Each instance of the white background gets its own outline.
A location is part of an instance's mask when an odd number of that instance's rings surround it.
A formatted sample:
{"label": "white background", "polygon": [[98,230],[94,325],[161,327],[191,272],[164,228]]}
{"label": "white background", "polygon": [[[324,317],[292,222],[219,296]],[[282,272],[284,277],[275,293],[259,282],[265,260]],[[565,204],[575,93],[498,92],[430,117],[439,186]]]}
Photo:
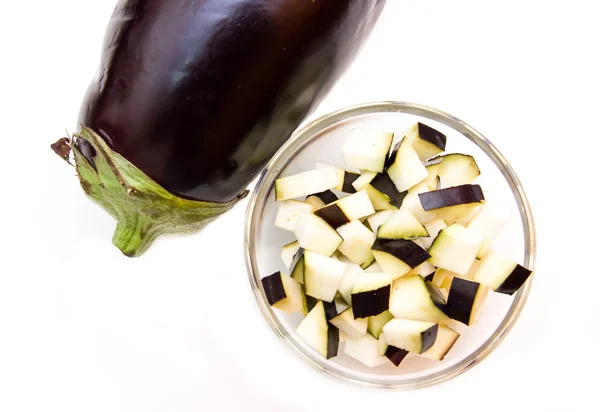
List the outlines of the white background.
{"label": "white background", "polygon": [[600,304],[597,298],[599,213],[598,178],[600,67],[600,28],[596,1],[390,1],[378,26],[359,59],[316,113],[321,114],[354,103],[384,99],[413,101],[445,110],[472,124],[495,143],[517,170],[532,203],[538,228],[538,268],[531,296],[517,325],[500,347],[479,366],[454,380],[429,389],[401,393],[358,389],[319,375],[291,354],[274,336],[259,313],[247,281],[242,252],[242,232],[245,202],[197,236],[163,239],[143,259],[127,260],[109,243],[114,224],[109,216],[85,198],[71,169],[52,154],[48,145],[74,126],[83,93],[96,68],[104,30],[113,6],[113,0],[3,1],[0,10],[0,101],[2,125],[0,291],[0,411],[104,411],[254,411],[356,410],[539,411],[600,410],[596,403],[600,342]]}

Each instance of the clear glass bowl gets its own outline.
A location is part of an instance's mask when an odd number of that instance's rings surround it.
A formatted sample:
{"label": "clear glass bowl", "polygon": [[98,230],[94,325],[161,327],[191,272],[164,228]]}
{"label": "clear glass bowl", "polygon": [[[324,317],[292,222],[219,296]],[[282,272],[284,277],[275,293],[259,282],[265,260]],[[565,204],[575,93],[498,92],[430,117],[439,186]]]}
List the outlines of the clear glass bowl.
{"label": "clear glass bowl", "polygon": [[399,102],[376,102],[352,107],[319,118],[298,131],[274,156],[260,177],[248,205],[245,232],[246,259],[250,283],[261,311],[277,336],[312,367],[323,373],[354,384],[373,387],[407,389],[429,386],[457,376],[477,364],[496,348],[515,323],[526,302],[532,284],[532,278],[513,297],[490,292],[478,324],[470,328],[460,327],[461,337],[443,361],[439,362],[411,355],[397,368],[390,363],[372,369],[345,355],[341,345],[338,357],[327,360],[296,336],[295,329],[302,319],[300,314],[289,315],[271,308],[266,300],[260,279],[284,268],[280,256],[281,247],[294,240],[293,234],[274,227],[277,206],[274,199],[274,182],[281,174],[288,175],[312,169],[316,161],[343,167],[341,148],[349,130],[356,127],[373,128],[388,131],[402,130],[420,120],[448,135],[447,152],[463,152],[473,155],[478,162],[482,173],[478,180],[484,191],[486,199],[506,206],[512,213],[509,223],[492,247],[534,271],[536,244],[533,217],[523,189],[515,173],[505,158],[486,138],[463,121],[438,110],[415,104]]}

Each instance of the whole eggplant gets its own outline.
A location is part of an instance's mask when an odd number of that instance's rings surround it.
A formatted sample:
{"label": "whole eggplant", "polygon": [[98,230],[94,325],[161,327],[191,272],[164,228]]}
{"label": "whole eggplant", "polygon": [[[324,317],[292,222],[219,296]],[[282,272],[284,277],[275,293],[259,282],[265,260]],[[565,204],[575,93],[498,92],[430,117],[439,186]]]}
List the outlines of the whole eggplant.
{"label": "whole eggplant", "polygon": [[139,256],[162,233],[194,232],[231,207],[246,194],[245,189],[303,120],[318,104],[351,61],[379,17],[386,0],[121,0],[117,5],[107,30],[100,68],[82,104],[79,121],[81,128],[69,144],[73,151],[81,184],[86,193],[115,217],[118,223],[113,241],[127,256]]}

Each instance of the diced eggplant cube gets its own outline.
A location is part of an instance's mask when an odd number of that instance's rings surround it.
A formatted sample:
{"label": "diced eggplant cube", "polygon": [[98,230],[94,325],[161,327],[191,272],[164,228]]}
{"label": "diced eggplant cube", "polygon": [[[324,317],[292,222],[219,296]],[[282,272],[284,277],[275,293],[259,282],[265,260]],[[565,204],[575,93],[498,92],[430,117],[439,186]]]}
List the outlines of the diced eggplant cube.
{"label": "diced eggplant cube", "polygon": [[328,324],[325,313],[323,302],[319,301],[302,321],[295,332],[310,346],[316,350],[327,359],[337,356],[339,345],[339,334],[334,326]]}
{"label": "diced eggplant cube", "polygon": [[306,251],[304,257],[304,263],[305,267],[304,274],[304,285],[306,294],[315,298],[320,299],[326,302],[332,302],[337,292],[346,270],[346,264],[335,259],[324,256],[314,252]]}
{"label": "diced eggplant cube", "polygon": [[438,325],[438,328],[436,340],[433,346],[425,352],[421,354],[421,356],[440,361],[446,356],[456,342],[460,336],[458,332],[445,325]]}
{"label": "diced eggplant cube", "polygon": [[330,226],[335,229],[344,225],[350,222],[350,219],[344,212],[340,207],[338,203],[334,202],[316,211],[315,215],[321,218]]}
{"label": "diced eggplant cube", "polygon": [[352,305],[355,318],[365,318],[377,315],[389,309],[390,295],[391,285],[392,281],[391,276],[385,273],[363,273],[355,282],[352,293]]}
{"label": "diced eggplant cube", "polygon": [[424,161],[445,151],[447,138],[444,134],[429,126],[419,122],[412,127],[406,134],[418,154],[421,161]]}
{"label": "diced eggplant cube", "polygon": [[428,237],[429,234],[423,225],[414,215],[411,211],[404,207],[402,207],[393,214],[394,215],[379,227],[377,233],[377,237],[383,239],[415,239],[419,237]]}
{"label": "diced eggplant cube", "polygon": [[368,229],[357,219],[338,228],[337,231],[343,240],[338,249],[344,255],[352,262],[359,265],[368,264],[374,260],[373,253],[371,252],[371,248],[376,239],[376,235]]}
{"label": "diced eggplant cube", "polygon": [[282,277],[280,271],[273,274],[262,279],[261,280],[265,294],[267,300],[271,306],[284,299],[287,297],[283,284]]}
{"label": "diced eggplant cube", "polygon": [[402,239],[387,241],[379,239],[373,245],[372,251],[378,264],[380,265],[384,272],[390,274],[394,280],[404,275],[430,258],[429,253],[411,241]]}
{"label": "diced eggplant cube", "polygon": [[391,200],[389,196],[379,191],[372,186],[371,182],[379,175],[375,172],[365,171],[360,176],[360,177],[353,182],[353,187],[358,191],[364,190],[367,194],[373,206],[376,211],[383,210],[394,210],[397,208],[390,203]]}
{"label": "diced eggplant cube", "polygon": [[[397,367],[399,366],[409,353],[408,351],[392,346],[388,345],[384,356],[388,359]],[[381,335],[384,336],[386,335]]]}
{"label": "diced eggplant cube", "polygon": [[411,188],[421,182],[429,176],[426,168],[422,163],[417,153],[407,138],[404,138],[401,142],[392,165],[387,169],[387,173],[393,182],[398,192],[403,192]]}
{"label": "diced eggplant cube", "polygon": [[448,296],[447,306],[451,318],[456,320],[468,326],[474,325],[477,321],[480,315],[481,310],[487,296],[488,289],[485,285],[472,281],[457,277],[453,277]]}
{"label": "diced eggplant cube", "polygon": [[354,129],[343,146],[342,151],[346,167],[353,169],[367,170],[382,173],[384,166],[393,138],[393,133],[380,132],[370,130]]}
{"label": "diced eggplant cube", "polygon": [[350,339],[345,342],[345,348],[344,352],[349,356],[364,364],[365,366],[373,368],[383,364],[387,362],[387,359],[379,354],[379,341],[369,334],[366,334],[357,339]]}
{"label": "diced eggplant cube", "polygon": [[366,191],[361,191],[338,200],[322,208],[315,211],[315,215],[324,219],[329,225],[335,229],[348,223],[353,220],[357,220],[368,216],[375,213],[374,209]]}
{"label": "diced eggplant cube", "polygon": [[338,185],[338,176],[335,168],[323,168],[277,179],[275,183],[276,201],[281,201],[303,197],[322,192],[333,188]]}
{"label": "diced eggplant cube", "polygon": [[485,199],[482,191],[479,185],[469,185],[463,185],[419,194],[419,196],[422,206],[425,211],[429,211],[462,205],[482,203]]}
{"label": "diced eggplant cube", "polygon": [[408,191],[399,192],[396,188],[396,186],[387,173],[378,174],[370,181],[370,185],[378,191],[386,195],[389,199],[390,204],[396,207],[400,208],[402,204],[404,199],[408,193]]}
{"label": "diced eggplant cube", "polygon": [[283,262],[286,269],[290,271],[293,269],[293,262],[297,252],[301,249],[298,240],[283,246],[281,253],[281,257]]}
{"label": "diced eggplant cube", "polygon": [[445,269],[456,273],[460,275],[465,275],[471,267],[475,259],[481,245],[482,240],[480,236],[461,225],[457,224],[453,224],[442,230],[435,239],[429,251],[431,256],[430,263],[439,268]]}
{"label": "diced eggplant cube", "polygon": [[448,320],[448,310],[442,294],[420,276],[416,275],[414,276],[404,276],[394,281],[391,294],[389,311],[394,317],[412,320],[425,321],[437,323]]}
{"label": "diced eggplant cube", "polygon": [[480,171],[476,162],[472,156],[463,154],[448,154],[443,157],[438,170],[438,175],[441,187],[444,188],[469,184],[473,183],[480,174]]}
{"label": "diced eggplant cube", "polygon": [[321,218],[313,214],[301,213],[297,219],[294,233],[301,247],[307,250],[320,253],[329,256],[333,255],[343,240],[336,231]]}
{"label": "diced eggplant cube", "polygon": [[280,202],[275,222],[275,226],[282,229],[293,232],[297,220],[297,216],[301,213],[313,213],[316,209],[314,206],[306,203],[294,200],[285,200],[287,201]]}
{"label": "diced eggplant cube", "polygon": [[393,319],[393,315],[388,311],[385,311],[375,316],[368,317],[368,329],[367,327],[368,332],[376,338],[379,338],[382,332],[384,325],[392,319]]}
{"label": "diced eggplant cube", "polygon": [[473,276],[474,280],[483,284],[495,291],[501,293],[511,295],[521,288],[528,279],[532,272],[528,269],[505,257],[495,251],[488,251],[483,257]]}
{"label": "diced eggplant cube", "polygon": [[396,347],[400,349],[417,354],[421,354],[431,348],[435,342],[437,336],[438,324],[431,322],[424,322],[420,321],[395,318],[390,321],[382,328],[388,345]]}
{"label": "diced eggplant cube", "polygon": [[363,336],[367,333],[367,329],[368,323],[367,319],[361,318],[355,318],[352,307],[351,307],[346,310],[334,318],[330,320],[330,323],[342,331],[351,339],[358,339]]}
{"label": "diced eggplant cube", "polygon": [[270,305],[280,310],[290,313],[302,311],[303,307],[303,299],[301,287],[296,281],[285,275],[283,275],[279,272],[275,273],[262,279],[262,283],[265,294]]}

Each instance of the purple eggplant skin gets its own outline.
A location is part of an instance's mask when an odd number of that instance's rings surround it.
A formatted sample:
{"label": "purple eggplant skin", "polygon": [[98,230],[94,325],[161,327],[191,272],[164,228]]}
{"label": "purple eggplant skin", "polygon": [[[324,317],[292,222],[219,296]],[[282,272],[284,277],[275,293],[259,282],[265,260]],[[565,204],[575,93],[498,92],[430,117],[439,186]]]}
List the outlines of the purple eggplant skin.
{"label": "purple eggplant skin", "polygon": [[[168,191],[182,198],[214,202],[229,202],[242,192],[304,119],[318,104],[351,61],[377,21],[386,0],[119,0],[107,30],[100,67],[86,94],[80,111],[79,124],[95,131],[117,152]],[[78,139],[77,149],[94,165],[95,149],[83,139]]]}

